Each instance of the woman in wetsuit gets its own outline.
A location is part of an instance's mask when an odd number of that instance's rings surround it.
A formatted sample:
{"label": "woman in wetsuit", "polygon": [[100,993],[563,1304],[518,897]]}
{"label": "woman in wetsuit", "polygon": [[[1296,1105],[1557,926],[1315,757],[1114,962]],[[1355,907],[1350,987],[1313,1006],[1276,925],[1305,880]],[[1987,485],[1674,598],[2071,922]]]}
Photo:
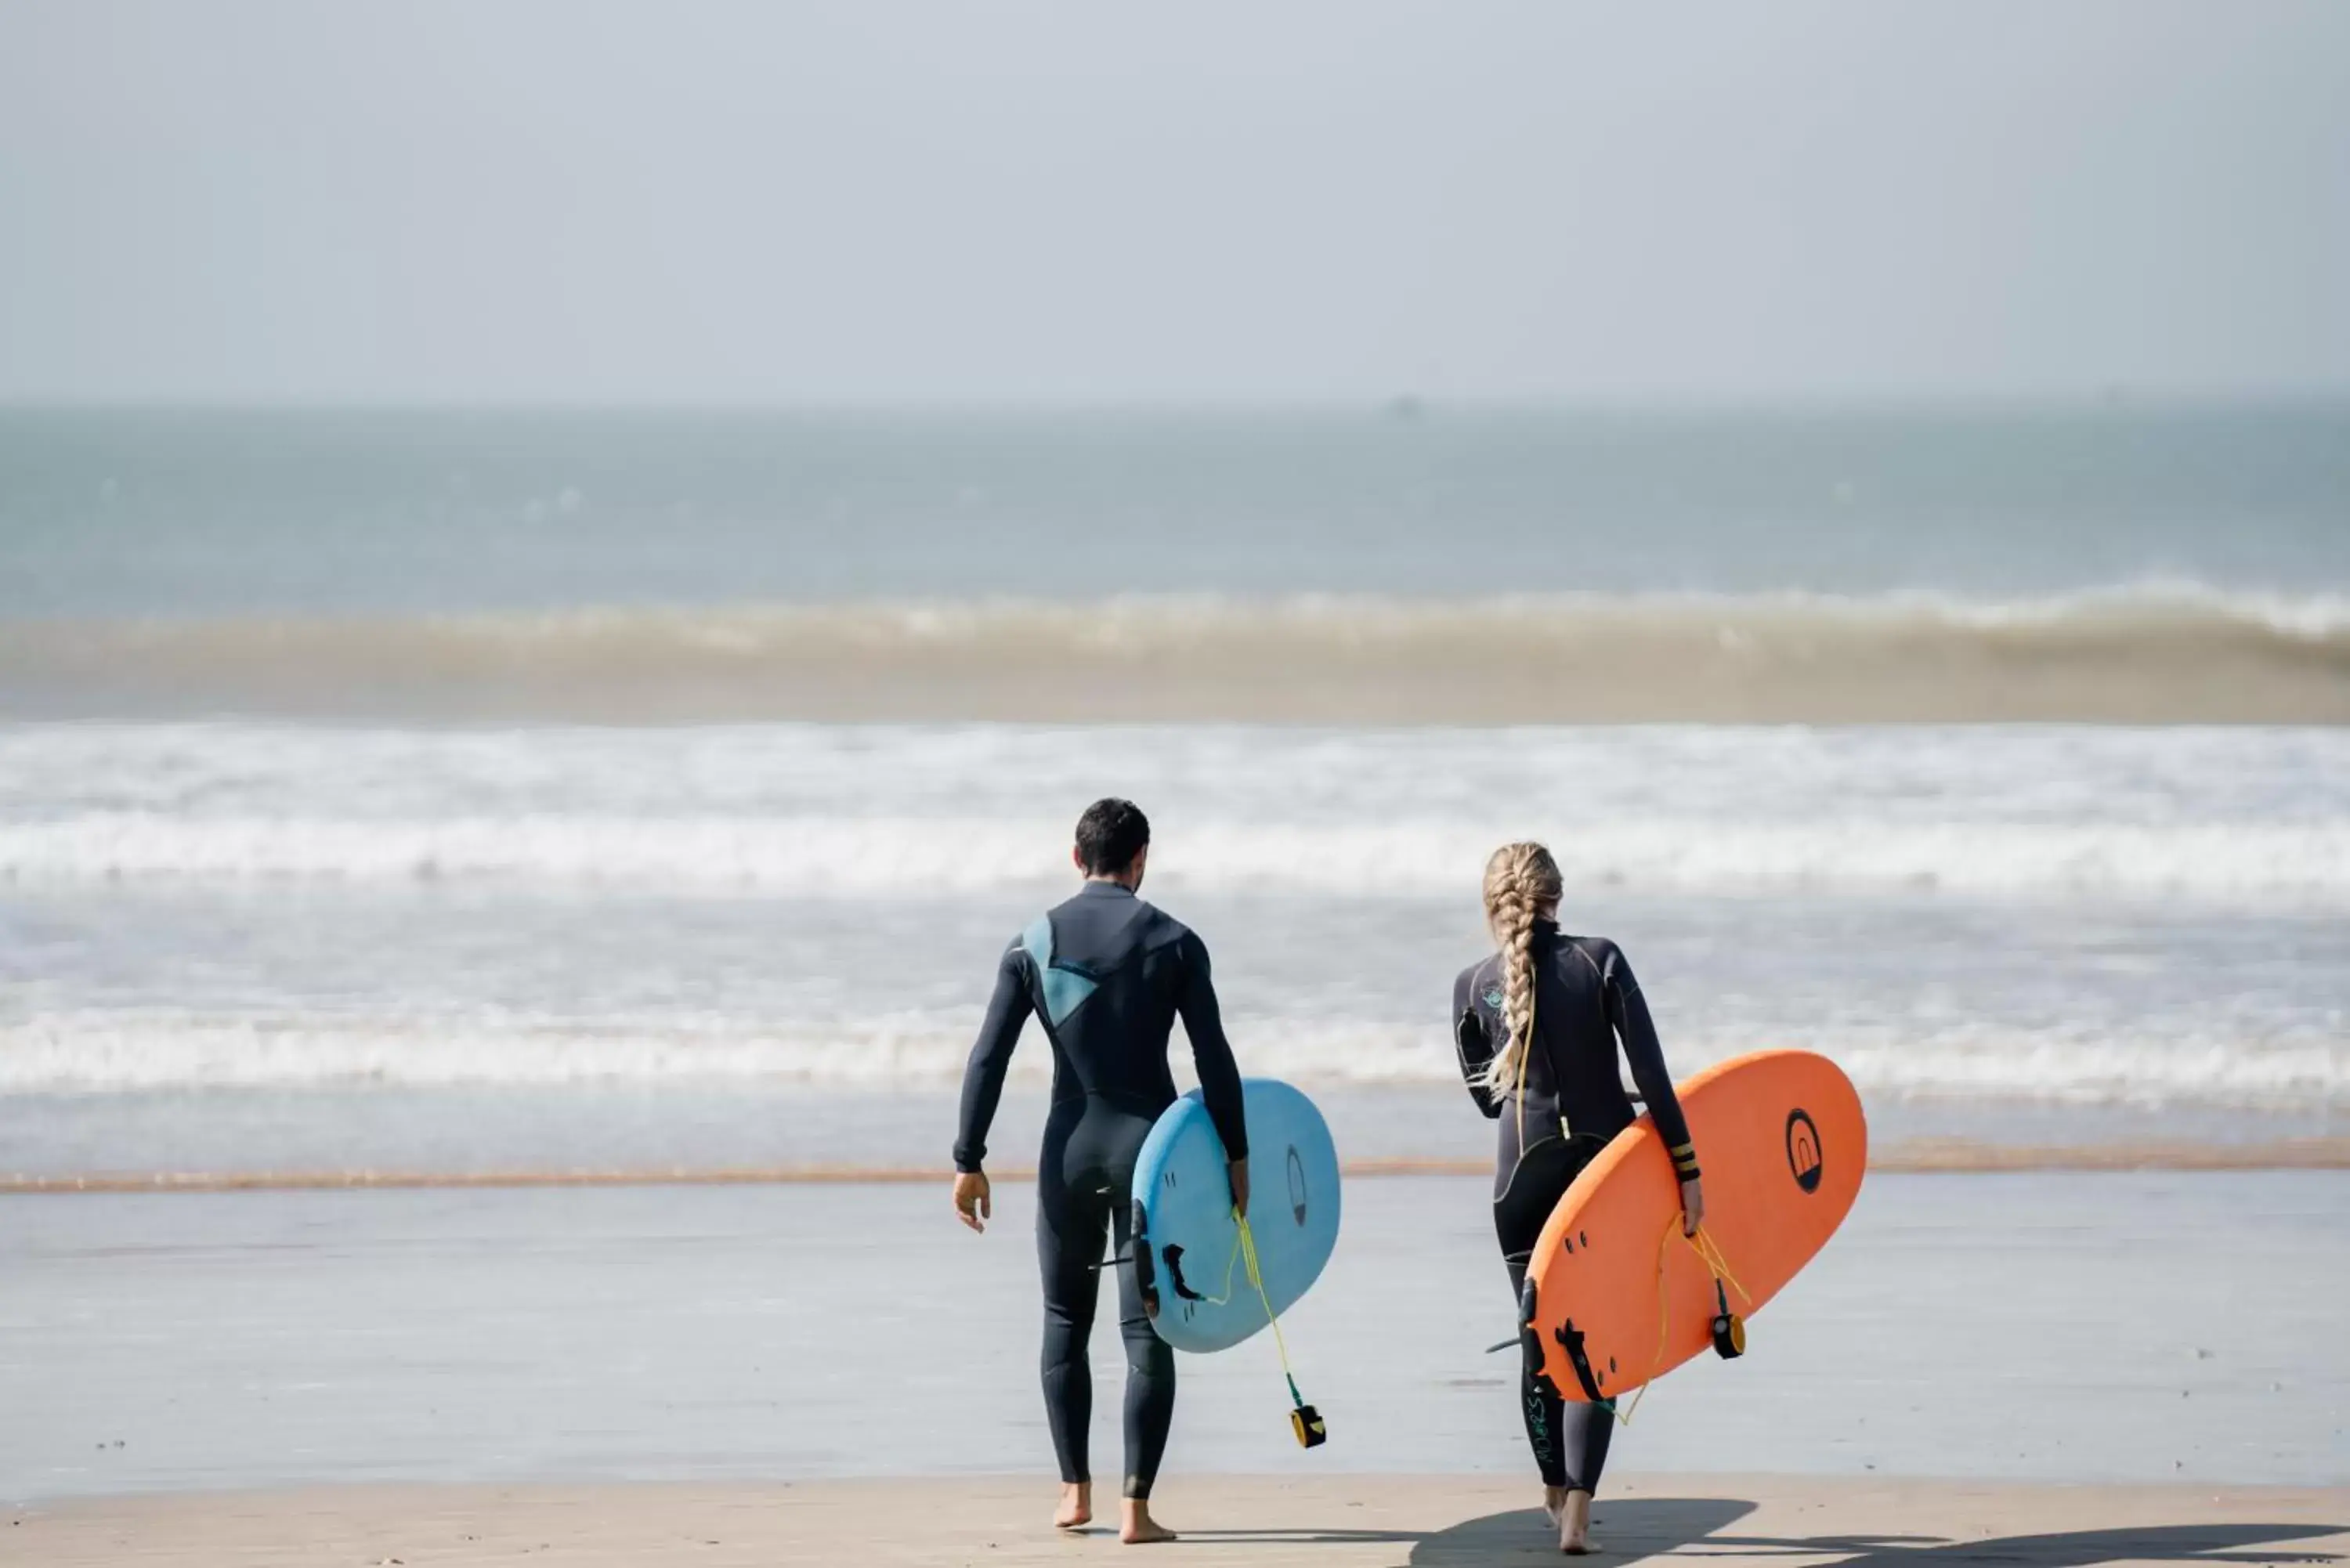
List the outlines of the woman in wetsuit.
{"label": "woman in wetsuit", "polygon": [[[1533,1248],[1546,1220],[1578,1172],[1636,1116],[1616,1065],[1617,1044],[1676,1166],[1686,1229],[1693,1232],[1704,1211],[1697,1161],[1645,1002],[1623,953],[1607,940],[1562,933],[1555,919],[1564,887],[1557,865],[1543,845],[1516,842],[1495,851],[1484,871],[1483,907],[1499,951],[1458,976],[1451,1015],[1461,1069],[1480,1110],[1501,1124],[1492,1214],[1514,1298],[1522,1292]],[[1564,1403],[1529,1359],[1522,1374],[1520,1406],[1544,1488],[1544,1511],[1559,1526],[1562,1552],[1587,1552],[1590,1506],[1611,1438],[1614,1416],[1604,1405]]]}

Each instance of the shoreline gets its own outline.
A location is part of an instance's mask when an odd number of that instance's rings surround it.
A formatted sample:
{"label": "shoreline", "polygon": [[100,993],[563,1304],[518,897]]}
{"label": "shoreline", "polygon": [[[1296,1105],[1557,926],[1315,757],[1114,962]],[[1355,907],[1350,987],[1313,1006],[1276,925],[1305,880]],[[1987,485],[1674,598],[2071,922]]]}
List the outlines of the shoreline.
{"label": "shoreline", "polygon": [[[530,1554],[590,1568],[679,1560],[716,1567],[844,1562],[1050,1563],[1118,1548],[1102,1516],[1084,1532],[1055,1532],[1046,1522],[1053,1482],[1044,1475],[954,1480],[344,1487],[93,1498],[5,1511],[0,1564],[68,1568],[121,1562],[255,1568],[328,1561],[470,1568]],[[2350,1488],[2213,1487],[2186,1483],[2106,1486],[1684,1473],[1629,1476],[1607,1483],[1595,1511],[1595,1541],[1617,1562],[1668,1555],[1730,1564],[1777,1563],[1793,1556],[1876,1568],[1989,1562],[2040,1568],[2199,1560],[2324,1563],[2350,1554]],[[1527,1478],[1340,1475],[1170,1476],[1154,1501],[1180,1534],[1182,1561],[1366,1568],[1437,1568],[1558,1559]],[[897,1506],[918,1490],[923,1507]]]}
{"label": "shoreline", "polygon": [[[348,1170],[106,1172],[0,1175],[0,1196],[404,1189],[476,1189],[673,1186],[904,1185],[947,1179],[943,1167],[837,1163],[743,1167],[459,1170]],[[2108,1171],[2220,1172],[2350,1169],[2350,1137],[2313,1137],[2238,1144],[2162,1140],[2073,1146],[2006,1145],[1953,1137],[1908,1138],[1872,1151],[1867,1168],[1871,1174],[1981,1174]],[[1491,1175],[1491,1164],[1482,1159],[1391,1158],[1343,1161],[1342,1174],[1352,1180],[1405,1177]],[[1007,1166],[987,1173],[997,1183],[1032,1183],[1035,1174],[1031,1167]]]}

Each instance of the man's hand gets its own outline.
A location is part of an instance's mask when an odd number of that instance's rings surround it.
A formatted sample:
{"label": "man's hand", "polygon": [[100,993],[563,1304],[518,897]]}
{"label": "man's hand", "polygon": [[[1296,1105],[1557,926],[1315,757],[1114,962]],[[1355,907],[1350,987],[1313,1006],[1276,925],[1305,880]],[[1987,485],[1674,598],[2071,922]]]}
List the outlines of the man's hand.
{"label": "man's hand", "polygon": [[986,1220],[992,1219],[992,1195],[988,1178],[982,1172],[959,1172],[953,1183],[953,1203],[959,1217],[964,1224],[976,1232],[983,1232]]}
{"label": "man's hand", "polygon": [[1248,1209],[1250,1190],[1248,1161],[1244,1158],[1229,1162],[1228,1170],[1234,1213],[1244,1219]]}
{"label": "man's hand", "polygon": [[1701,1224],[1704,1213],[1704,1206],[1700,1180],[1696,1177],[1680,1182],[1680,1200],[1684,1214],[1683,1229],[1685,1236],[1694,1236]]}

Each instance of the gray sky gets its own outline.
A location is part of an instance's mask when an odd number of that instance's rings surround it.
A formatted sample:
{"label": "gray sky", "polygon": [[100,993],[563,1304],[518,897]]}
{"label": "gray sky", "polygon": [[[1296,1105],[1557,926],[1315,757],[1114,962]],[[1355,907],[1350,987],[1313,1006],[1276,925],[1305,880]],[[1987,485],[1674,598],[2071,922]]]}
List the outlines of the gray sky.
{"label": "gray sky", "polygon": [[0,399],[771,402],[1375,399],[1393,395],[1719,400],[2350,389],[2350,4],[2178,3],[1585,5],[1309,0],[1178,5],[660,3],[0,0]]}

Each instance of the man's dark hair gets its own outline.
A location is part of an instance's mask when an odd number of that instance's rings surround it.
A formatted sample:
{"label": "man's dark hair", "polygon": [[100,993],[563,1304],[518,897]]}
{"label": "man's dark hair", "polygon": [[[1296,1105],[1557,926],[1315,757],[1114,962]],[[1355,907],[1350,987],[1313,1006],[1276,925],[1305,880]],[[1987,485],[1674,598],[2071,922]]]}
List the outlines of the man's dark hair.
{"label": "man's dark hair", "polygon": [[1084,812],[1076,826],[1075,842],[1079,856],[1089,876],[1109,875],[1124,871],[1149,841],[1149,825],[1143,812],[1130,801],[1114,796],[1097,801]]}

